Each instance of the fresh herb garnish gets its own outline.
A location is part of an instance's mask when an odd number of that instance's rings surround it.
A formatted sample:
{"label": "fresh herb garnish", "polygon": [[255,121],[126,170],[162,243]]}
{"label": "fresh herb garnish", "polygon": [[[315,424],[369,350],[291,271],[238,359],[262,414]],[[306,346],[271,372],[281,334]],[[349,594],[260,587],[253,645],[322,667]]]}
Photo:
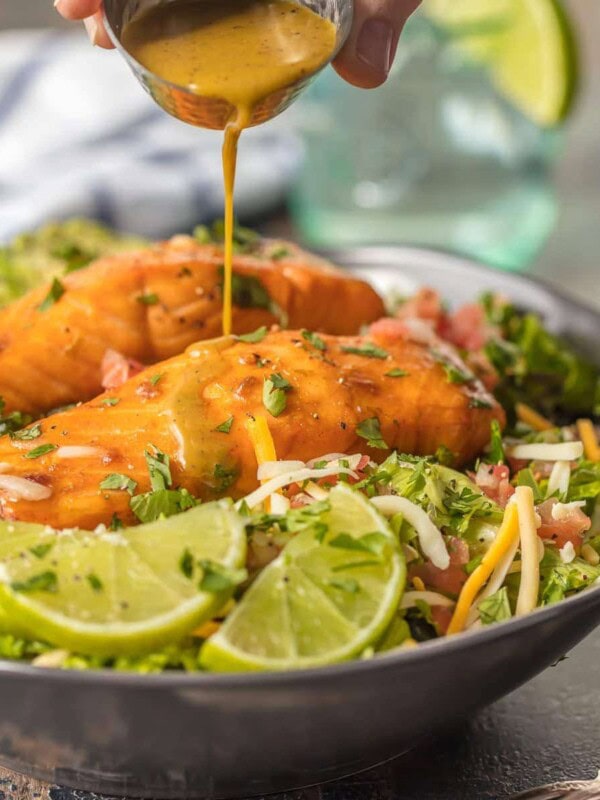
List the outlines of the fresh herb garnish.
{"label": "fresh herb garnish", "polygon": [[5,414],[5,400],[0,396],[0,436],[19,430],[30,423],[33,420],[31,416],[22,412],[16,411]]}
{"label": "fresh herb garnish", "polygon": [[189,579],[193,578],[194,568],[194,559],[192,554],[190,550],[186,548],[183,552],[180,558],[179,562],[179,566],[180,570],[185,577]]}
{"label": "fresh herb garnish", "polygon": [[126,475],[119,473],[111,473],[104,478],[99,485],[100,490],[109,490],[126,491],[131,495],[133,495],[137,487],[137,482]]}
{"label": "fresh herb garnish", "polygon": [[268,253],[268,257],[274,260],[279,260],[290,256],[291,254],[290,249],[284,246],[280,246],[275,248]]}
{"label": "fresh herb garnish", "polygon": [[469,400],[469,408],[478,409],[484,409],[489,410],[493,407],[491,402],[485,399],[476,396],[472,396]]}
{"label": "fresh herb garnish", "polygon": [[216,426],[214,430],[221,433],[228,434],[230,433],[234,420],[234,416],[231,416],[223,422]]}
{"label": "fresh herb garnish", "polygon": [[111,521],[109,526],[109,530],[115,532],[124,528],[123,523],[115,512],[112,516]]}
{"label": "fresh herb garnish", "polygon": [[505,456],[502,439],[502,432],[498,420],[493,420],[491,424],[490,459],[491,463],[496,465],[505,463]]}
{"label": "fresh herb garnish", "polygon": [[272,373],[269,377],[264,380],[262,397],[264,406],[273,417],[277,417],[285,410],[287,403],[286,393],[292,389],[292,385],[280,373]]}
{"label": "fresh herb garnish", "polygon": [[266,336],[268,332],[267,326],[262,326],[255,330],[255,331],[244,334],[239,335],[235,338],[239,341],[247,343],[258,343],[262,341]]}
{"label": "fresh herb garnish", "polygon": [[232,588],[244,582],[247,578],[248,574],[245,569],[230,569],[209,560],[201,560],[198,563],[203,572],[203,575],[199,585],[200,590],[213,593],[218,593]]}
{"label": "fresh herb garnish", "polygon": [[362,421],[356,427],[356,431],[357,435],[366,440],[370,447],[378,449],[388,449],[388,445],[383,438],[379,419],[376,416]]}
{"label": "fresh herb garnish", "polygon": [[30,459],[35,459],[53,451],[57,449],[59,445],[47,443],[39,446],[31,450],[25,454],[25,458]]}
{"label": "fresh herb garnish", "polygon": [[98,592],[103,591],[104,585],[100,578],[96,574],[92,572],[87,574],[86,578],[90,586],[94,591]]}
{"label": "fresh herb garnish", "polygon": [[324,352],[327,350],[327,346],[323,339],[317,334],[308,330],[304,329],[301,332],[302,337],[314,347],[319,351]]}
{"label": "fresh herb garnish", "polygon": [[144,453],[149,473],[152,491],[158,491],[168,489],[172,486],[172,479],[170,469],[170,459],[168,455],[161,451],[153,445],[148,445],[154,450],[154,454],[147,450]]}
{"label": "fresh herb garnish", "polygon": [[48,542],[44,543],[41,543],[32,547],[28,549],[36,558],[41,559],[47,555],[54,546],[54,542]]}
{"label": "fresh herb garnish", "polygon": [[385,376],[395,378],[407,377],[409,374],[408,372],[400,368],[395,368],[385,373]]}
{"label": "fresh herb garnish", "polygon": [[106,398],[102,398],[100,402],[104,405],[109,406],[111,407],[116,405],[120,402],[120,398],[110,397]]}
{"label": "fresh herb garnish", "polygon": [[445,354],[437,350],[432,350],[431,353],[435,361],[442,366],[446,374],[447,380],[451,383],[462,385],[472,382],[475,376],[469,371],[460,367],[456,364]]}
{"label": "fresh herb garnish", "polygon": [[159,296],[155,293],[147,293],[139,295],[136,298],[139,303],[144,305],[149,306],[155,305],[159,303]]}
{"label": "fresh herb garnish", "polygon": [[156,386],[164,376],[164,373],[158,373],[153,375],[149,378],[149,382],[152,386]]}
{"label": "fresh herb garnish", "polygon": [[130,501],[130,508],[141,523],[151,522],[163,517],[169,517],[180,513],[194,507],[197,503],[196,499],[185,489],[172,490],[166,489],[161,489],[133,496]]}
{"label": "fresh herb garnish", "polygon": [[24,441],[33,440],[41,436],[42,432],[40,423],[36,423],[36,424],[28,428],[24,428],[10,433],[10,437],[11,439]]}
{"label": "fresh herb garnish", "polygon": [[52,593],[56,593],[58,589],[58,579],[55,571],[46,571],[35,575],[34,575],[22,581],[16,581],[9,584],[14,591],[25,592],[44,591]]}
{"label": "fresh herb garnish", "polygon": [[374,358],[383,360],[389,358],[389,353],[385,350],[370,342],[366,342],[365,344],[353,346],[342,346],[341,350],[346,353],[358,355],[370,358]]}
{"label": "fresh herb garnish", "polygon": [[219,463],[214,466],[213,477],[218,481],[218,485],[215,487],[217,492],[221,492],[226,490],[235,482],[238,473],[236,468],[229,468]]}
{"label": "fresh herb garnish", "polygon": [[55,277],[53,280],[47,295],[38,307],[38,311],[44,312],[53,306],[64,294],[66,290],[64,286],[59,279]]}

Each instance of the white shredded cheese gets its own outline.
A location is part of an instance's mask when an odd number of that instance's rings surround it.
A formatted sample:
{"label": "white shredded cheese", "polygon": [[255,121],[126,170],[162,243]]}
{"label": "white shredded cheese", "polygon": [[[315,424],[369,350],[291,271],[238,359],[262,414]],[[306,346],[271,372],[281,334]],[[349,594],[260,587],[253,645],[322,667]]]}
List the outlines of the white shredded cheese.
{"label": "white shredded cheese", "polygon": [[56,451],[55,456],[60,458],[67,459],[83,458],[103,455],[104,451],[99,448],[90,446],[61,446]]}
{"label": "white shredded cheese", "polygon": [[518,512],[522,571],[516,610],[517,616],[526,614],[534,610],[537,604],[540,577],[539,564],[539,539],[537,532],[533,499],[533,493],[530,487],[520,486],[516,489],[515,495]]}
{"label": "white shredded cheese", "polygon": [[13,499],[17,500],[40,501],[49,498],[53,491],[48,487],[38,483],[32,480],[13,475],[0,474],[0,489],[9,493]]}
{"label": "white shredded cheese", "polygon": [[296,460],[292,460],[288,461],[266,461],[259,465],[257,472],[257,477],[259,481],[266,481],[292,471],[304,468],[306,466],[304,462]]}
{"label": "white shredded cheese", "polygon": [[270,501],[270,510],[272,514],[285,514],[289,510],[290,506],[290,501],[285,497],[281,494],[276,492],[271,496]]}
{"label": "white shredded cheese", "polygon": [[497,564],[492,573],[485,588],[478,595],[471,609],[467,618],[467,627],[470,627],[479,617],[478,605],[484,600],[499,591],[503,584],[507,575],[511,570],[519,545],[519,541],[517,538],[511,547]]}
{"label": "white shredded cheese", "polygon": [[373,497],[371,501],[384,516],[390,517],[398,513],[402,514],[409,524],[413,526],[417,532],[422,551],[436,567],[443,570],[448,568],[450,561],[449,555],[441,532],[433,523],[425,511],[419,506],[405,498],[391,495]]}
{"label": "white shredded cheese", "polygon": [[328,492],[324,489],[312,481],[309,481],[305,487],[305,493],[314,499],[318,501],[326,500],[328,496]]}
{"label": "white shredded cheese", "polygon": [[307,480],[314,479],[318,479],[334,475],[345,474],[358,478],[355,472],[347,468],[333,465],[319,470],[306,468],[290,472],[272,479],[266,482],[260,487],[237,503],[238,508],[242,501],[245,501],[249,508],[253,508],[262,503],[276,491],[292,483],[301,483]]}
{"label": "white shredded cheese", "polygon": [[573,461],[582,457],[584,452],[584,447],[582,441],[573,441],[575,442],[549,443],[517,444],[506,448],[506,454],[511,457],[519,460],[564,461]]}
{"label": "white shredded cheese", "polygon": [[569,540],[559,551],[560,557],[563,563],[568,564],[572,562],[576,557],[576,552],[573,543]]}
{"label": "white shredded cheese", "polygon": [[551,515],[554,521],[563,521],[567,519],[577,510],[586,506],[585,501],[574,501],[569,503],[563,503],[557,502],[552,506]]}
{"label": "white shredded cheese", "polygon": [[550,497],[559,491],[560,496],[564,496],[568,491],[570,482],[571,472],[569,461],[557,461],[553,466],[549,479],[547,488],[546,497]]}
{"label": "white shredded cheese", "polygon": [[400,604],[400,608],[404,609],[416,606],[416,602],[420,600],[425,602],[432,606],[438,606],[451,607],[455,605],[455,602],[442,594],[432,591],[425,590],[423,591],[406,591]]}
{"label": "white shredded cheese", "polygon": [[69,652],[65,650],[57,649],[40,654],[31,661],[32,665],[37,667],[52,668],[61,668],[69,656]]}
{"label": "white shredded cheese", "polygon": [[355,454],[351,455],[340,453],[331,453],[318,458],[312,459],[307,462],[306,466],[313,469],[315,465],[323,462],[327,462],[328,466],[340,465],[343,460],[345,467],[346,465],[350,469],[355,470],[363,457],[363,454]]}

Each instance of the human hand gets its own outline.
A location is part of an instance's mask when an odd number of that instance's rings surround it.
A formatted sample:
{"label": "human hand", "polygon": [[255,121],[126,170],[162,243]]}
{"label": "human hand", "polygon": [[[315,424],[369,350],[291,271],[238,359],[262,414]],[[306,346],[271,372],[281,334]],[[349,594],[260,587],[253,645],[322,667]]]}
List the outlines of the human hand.
{"label": "human hand", "polygon": [[[348,40],[334,62],[334,67],[341,76],[350,83],[363,88],[374,88],[385,81],[393,60],[401,31],[410,14],[419,6],[421,0],[355,0],[354,20]],[[102,0],[56,0],[56,7],[60,14],[69,20],[83,20],[93,44],[109,49],[112,44],[102,24],[101,8]]]}

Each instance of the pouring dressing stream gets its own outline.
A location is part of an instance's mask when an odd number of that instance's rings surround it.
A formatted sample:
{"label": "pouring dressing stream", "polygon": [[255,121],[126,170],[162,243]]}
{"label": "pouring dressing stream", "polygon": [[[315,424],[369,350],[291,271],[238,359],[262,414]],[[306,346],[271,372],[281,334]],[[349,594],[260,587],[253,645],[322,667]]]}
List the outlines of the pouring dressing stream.
{"label": "pouring dressing stream", "polygon": [[288,0],[207,0],[203,2],[175,1],[154,8],[126,24],[122,34],[122,45],[142,66],[164,80],[187,89],[195,94],[222,99],[231,107],[224,131],[223,166],[225,201],[224,281],[223,288],[223,334],[230,335],[232,327],[232,277],[234,210],[233,200],[238,143],[242,130],[250,125],[255,107],[267,99],[273,106],[273,116],[277,111],[278,101],[286,90],[315,73],[330,60],[336,45],[336,26],[308,8]]}

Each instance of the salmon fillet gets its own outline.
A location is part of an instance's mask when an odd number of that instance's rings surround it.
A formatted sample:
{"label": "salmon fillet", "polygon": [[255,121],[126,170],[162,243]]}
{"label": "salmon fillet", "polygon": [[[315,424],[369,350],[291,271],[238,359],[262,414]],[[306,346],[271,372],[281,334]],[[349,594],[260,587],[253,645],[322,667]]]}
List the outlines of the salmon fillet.
{"label": "salmon fillet", "polygon": [[[91,398],[102,391],[102,360],[109,350],[147,365],[174,356],[196,341],[221,335],[223,247],[212,244],[198,244],[192,237],[180,237],[145,250],[102,259],[82,270],[65,276],[59,285],[40,287],[0,311],[0,393],[7,411],[17,410],[38,416],[52,409]],[[250,254],[236,254],[234,262],[234,293],[233,332],[240,334],[277,322],[285,327],[308,327],[336,334],[357,333],[361,326],[383,315],[383,303],[375,291],[366,283],[348,275],[291,244],[262,240]]]}
{"label": "salmon fillet", "polygon": [[[185,353],[144,371],[114,392],[46,418],[15,438],[0,438],[0,518],[48,523],[56,527],[90,527],[110,522],[115,513],[124,524],[136,521],[130,507],[130,494],[150,491],[146,452],[167,454],[174,487],[183,487],[205,501],[229,494],[237,499],[257,487],[255,453],[245,426],[248,416],[263,414],[268,421],[279,459],[307,460],[331,452],[366,453],[379,462],[392,450],[420,455],[433,454],[442,444],[453,452],[459,465],[476,456],[488,442],[492,419],[505,423],[503,410],[476,379],[459,384],[450,376],[445,359],[452,359],[455,371],[465,367],[449,347],[444,356],[421,342],[398,339],[386,341],[384,349],[365,337],[337,337],[274,329],[260,342],[247,343],[228,337],[193,344]],[[284,397],[280,416],[272,416],[264,402],[265,380],[273,376]],[[360,433],[366,420],[379,426],[386,447],[374,448]],[[104,489],[99,485],[114,473],[121,475],[128,488]],[[40,499],[25,499],[33,488]]]}

